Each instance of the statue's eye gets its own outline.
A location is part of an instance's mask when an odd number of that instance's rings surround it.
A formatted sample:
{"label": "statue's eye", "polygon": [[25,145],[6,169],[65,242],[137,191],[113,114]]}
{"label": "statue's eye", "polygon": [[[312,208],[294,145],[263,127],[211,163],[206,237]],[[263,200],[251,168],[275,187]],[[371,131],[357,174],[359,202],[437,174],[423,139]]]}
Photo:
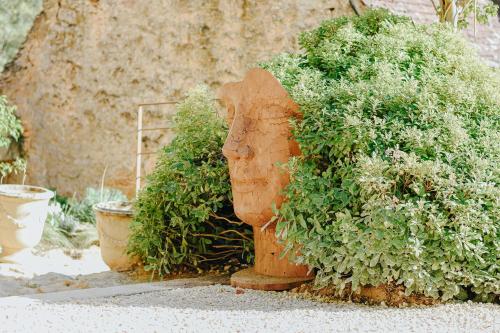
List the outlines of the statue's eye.
{"label": "statue's eye", "polygon": [[244,129],[245,127],[246,131],[250,132],[258,130],[259,126],[258,125],[259,121],[258,120],[247,117],[243,117],[244,125]]}
{"label": "statue's eye", "polygon": [[287,116],[286,109],[279,105],[273,104],[271,104],[266,107],[261,109],[260,112],[260,117],[258,118],[265,120],[269,119],[278,120],[286,120]]}
{"label": "statue's eye", "polygon": [[267,120],[269,124],[274,125],[279,125],[279,126],[283,125],[287,125],[289,124],[289,120],[286,118],[271,118]]}

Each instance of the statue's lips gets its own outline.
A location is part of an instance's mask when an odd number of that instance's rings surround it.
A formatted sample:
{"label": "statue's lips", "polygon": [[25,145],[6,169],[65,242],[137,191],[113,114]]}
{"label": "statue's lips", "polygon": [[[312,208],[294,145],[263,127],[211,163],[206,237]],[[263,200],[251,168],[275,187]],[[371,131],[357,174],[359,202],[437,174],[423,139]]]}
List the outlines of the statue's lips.
{"label": "statue's lips", "polygon": [[231,179],[231,183],[233,188],[233,192],[242,193],[254,192],[257,189],[261,187],[267,183],[263,180],[261,179],[247,180],[243,180],[245,181],[239,180]]}

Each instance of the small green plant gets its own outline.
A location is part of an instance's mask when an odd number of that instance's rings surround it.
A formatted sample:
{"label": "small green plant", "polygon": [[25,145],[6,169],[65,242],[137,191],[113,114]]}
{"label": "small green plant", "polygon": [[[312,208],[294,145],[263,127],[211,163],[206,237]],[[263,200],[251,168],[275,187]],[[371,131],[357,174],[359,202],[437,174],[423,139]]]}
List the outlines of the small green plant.
{"label": "small green plant", "polygon": [[279,210],[278,236],[286,242],[288,250],[295,247],[301,251],[297,261],[317,269],[316,282],[318,286],[335,285],[340,292],[349,283],[355,291],[360,285],[403,284],[408,294],[415,292],[446,300],[451,298],[489,300],[500,295],[500,74],[483,64],[465,40],[444,24],[415,25],[407,18],[392,15],[383,10],[375,10],[362,16],[325,21],[316,29],[302,34],[299,41],[305,53],[282,55],[263,65],[277,77],[300,107],[304,119],[293,122],[294,134],[304,156],[291,159],[288,165],[292,180],[285,192],[287,200]]}
{"label": "small green plant", "polygon": [[[22,137],[23,129],[20,121],[16,116],[16,107],[10,104],[5,96],[0,96],[0,151],[8,152],[12,144],[20,144]],[[26,166],[26,163],[22,156],[6,156],[7,160],[0,161],[0,178],[2,179],[10,174],[25,170]]]}
{"label": "small green plant", "polygon": [[222,147],[227,134],[225,122],[217,115],[213,97],[206,88],[200,87],[191,92],[187,98],[177,106],[177,113],[174,119],[176,126],[176,137],[171,144],[163,149],[153,173],[149,176],[147,185],[140,193],[136,203],[129,247],[131,253],[140,257],[146,264],[146,269],[162,274],[167,273],[179,266],[188,266],[194,268],[202,268],[211,264],[222,264],[234,257],[244,263],[252,260],[253,239],[251,229],[236,219],[233,211],[230,181],[227,163],[222,154]]}
{"label": "small green plant", "polygon": [[75,198],[68,198],[57,194],[50,202],[48,215],[41,246],[45,248],[60,247],[70,249],[84,249],[98,242],[97,232],[95,226],[95,214],[92,207],[97,203],[111,201],[127,201],[126,196],[118,190],[107,188],[100,189],[94,188],[86,188],[84,198],[80,201]]}
{"label": "small green plant", "polygon": [[63,198],[58,196],[58,198],[52,200],[49,204],[49,211],[45,225],[41,241],[38,247],[44,249],[56,248],[71,249],[85,249],[92,245],[97,243],[97,232],[95,226],[87,223],[82,223],[73,216],[71,214],[71,208],[66,204],[57,199]]}
{"label": "small green plant", "polygon": [[93,210],[93,206],[99,202],[118,201],[128,201],[127,197],[120,191],[115,189],[107,188],[94,188],[90,187],[85,190],[85,194],[83,200],[80,201],[74,198],[70,199],[68,203],[70,214],[79,221],[83,223],[87,223],[96,224],[95,215]]}
{"label": "small green plant", "polygon": [[38,247],[43,249],[58,248],[73,250],[79,250],[88,248],[99,243],[97,231],[94,225],[86,223],[81,223],[72,216],[60,210],[57,204],[51,204],[51,210],[47,217],[41,241]]}

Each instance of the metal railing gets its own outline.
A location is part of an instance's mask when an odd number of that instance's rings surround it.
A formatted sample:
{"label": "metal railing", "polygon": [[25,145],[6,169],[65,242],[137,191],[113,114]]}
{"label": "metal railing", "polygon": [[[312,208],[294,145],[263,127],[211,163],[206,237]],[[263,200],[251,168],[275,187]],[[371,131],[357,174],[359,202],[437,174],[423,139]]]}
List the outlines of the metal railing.
{"label": "metal railing", "polygon": [[[168,102],[146,103],[137,104],[138,109],[137,120],[137,144],[136,167],[136,189],[135,193],[137,198],[139,192],[141,187],[141,178],[142,180],[141,172],[142,156],[147,155],[154,155],[160,152],[159,151],[153,152],[142,152],[142,146],[143,132],[148,131],[153,131],[162,130],[173,129],[173,127],[161,127],[143,128],[143,117],[144,107],[148,106],[169,105],[174,105],[179,103],[179,101],[166,101]],[[221,102],[221,100],[216,97],[213,101]]]}
{"label": "metal railing", "polygon": [[136,166],[136,189],[135,193],[137,198],[139,192],[141,187],[141,180],[143,177],[141,176],[142,162],[142,156],[147,155],[154,155],[158,153],[158,151],[154,152],[142,152],[143,137],[143,133],[147,131],[151,131],[168,130],[173,128],[171,127],[159,127],[143,128],[143,119],[144,107],[151,106],[166,105],[170,105],[177,104],[177,101],[167,101],[169,102],[147,103],[142,103],[137,105],[138,108],[137,113],[137,143]]}

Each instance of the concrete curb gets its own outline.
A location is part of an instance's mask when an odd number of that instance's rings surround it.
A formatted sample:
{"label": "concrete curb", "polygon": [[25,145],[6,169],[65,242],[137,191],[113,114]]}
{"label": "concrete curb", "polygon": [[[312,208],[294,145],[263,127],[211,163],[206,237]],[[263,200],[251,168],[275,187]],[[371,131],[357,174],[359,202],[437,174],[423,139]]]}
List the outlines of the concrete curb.
{"label": "concrete curb", "polygon": [[132,295],[172,289],[198,287],[219,284],[227,284],[227,277],[200,277],[198,278],[188,278],[157,282],[132,284],[108,287],[98,288],[79,289],[64,291],[48,293],[33,294],[17,296],[0,297],[0,305],[17,304],[23,303],[27,304],[41,302],[59,302],[85,300],[95,298],[100,298]]}

